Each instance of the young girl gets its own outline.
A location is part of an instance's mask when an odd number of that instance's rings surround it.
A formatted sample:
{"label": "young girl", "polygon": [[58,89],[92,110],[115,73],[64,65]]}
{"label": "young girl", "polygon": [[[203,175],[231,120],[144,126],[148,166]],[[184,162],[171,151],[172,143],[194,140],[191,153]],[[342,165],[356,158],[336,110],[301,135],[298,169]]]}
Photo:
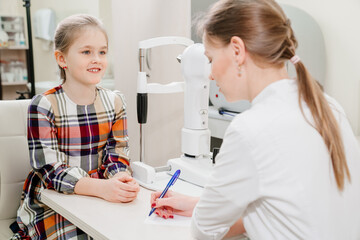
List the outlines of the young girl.
{"label": "young girl", "polygon": [[[343,110],[336,101],[323,93],[320,86],[310,75],[295,51],[297,43],[289,21],[278,4],[273,0],[219,0],[205,16],[202,26],[205,52],[212,65],[210,79],[215,81],[228,101],[247,99],[252,103],[251,108],[235,117],[228,128],[212,175],[200,199],[169,192],[166,198],[157,199],[161,193],[153,193],[151,200],[152,206],[157,208],[156,213],[161,216],[167,218],[177,214],[192,216],[191,230],[196,239],[220,239],[246,232],[251,240],[262,239],[319,239],[334,240],[341,239],[360,240],[360,149]],[[288,60],[296,67],[297,79],[289,79],[285,64]]]}
{"label": "young girl", "polygon": [[33,169],[30,173],[24,185],[21,204],[18,213],[17,223],[21,229],[12,239],[24,238],[39,239],[88,239],[86,234],[40,201],[41,192],[45,189],[52,189],[65,194],[78,194],[98,197],[113,202],[129,202],[135,199],[139,190],[139,186],[131,176],[128,154],[128,141],[125,106],[122,95],[96,86],[100,81],[105,72],[107,65],[108,37],[100,21],[90,15],[74,15],[65,19],[58,25],[55,35],[55,57],[59,66],[63,83],[59,86],[33,98],[28,111],[28,142],[30,154],[30,161]]}

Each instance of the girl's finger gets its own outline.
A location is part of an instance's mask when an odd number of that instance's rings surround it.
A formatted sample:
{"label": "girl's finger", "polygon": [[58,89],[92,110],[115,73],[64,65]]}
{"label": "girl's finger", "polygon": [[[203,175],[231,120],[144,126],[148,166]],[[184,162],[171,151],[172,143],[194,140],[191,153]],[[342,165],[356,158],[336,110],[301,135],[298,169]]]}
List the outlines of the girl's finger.
{"label": "girl's finger", "polygon": [[138,192],[139,190],[139,186],[135,185],[132,185],[121,182],[118,182],[118,184],[119,188],[125,191]]}

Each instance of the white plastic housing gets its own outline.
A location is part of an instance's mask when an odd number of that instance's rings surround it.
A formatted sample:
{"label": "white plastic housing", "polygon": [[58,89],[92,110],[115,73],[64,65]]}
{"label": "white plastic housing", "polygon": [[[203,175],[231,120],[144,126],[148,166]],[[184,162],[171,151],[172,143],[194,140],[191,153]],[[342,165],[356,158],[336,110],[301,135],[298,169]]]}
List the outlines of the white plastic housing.
{"label": "white plastic housing", "polygon": [[178,169],[182,170],[179,178],[186,181],[199,186],[204,187],[208,181],[209,177],[210,177],[213,166],[210,157],[192,159],[194,158],[189,158],[182,156],[181,158],[171,159],[167,163],[171,168],[170,173],[173,174]]}
{"label": "white plastic housing", "polygon": [[183,92],[184,90],[184,82],[172,82],[168,84],[150,83],[148,83],[147,86],[147,92],[150,93],[159,93],[157,94],[164,93],[172,93]]}
{"label": "white plastic housing", "polygon": [[185,81],[184,104],[184,128],[196,130],[203,130],[208,128],[208,112],[209,90],[209,83],[210,65],[207,58],[204,53],[205,50],[203,44],[193,44],[185,49],[181,57],[181,62],[182,72]]}
{"label": "white plastic housing", "polygon": [[194,43],[191,39],[183,37],[171,36],[169,37],[161,37],[153,38],[145,40],[139,42],[139,49],[147,49],[156,47],[160,46],[169,45],[180,45],[189,46],[193,44]]}
{"label": "white plastic housing", "polygon": [[195,130],[184,128],[182,128],[181,137],[181,149],[182,153],[193,156],[197,157],[200,156],[205,156],[210,154],[210,130],[208,129],[199,130]]}
{"label": "white plastic housing", "polygon": [[147,93],[147,81],[146,72],[138,72],[137,87],[137,93]]}
{"label": "white plastic housing", "polygon": [[133,176],[141,185],[146,184],[151,184],[154,182],[156,174],[154,168],[142,162],[135,161],[137,162],[130,162],[130,165],[133,171]]}

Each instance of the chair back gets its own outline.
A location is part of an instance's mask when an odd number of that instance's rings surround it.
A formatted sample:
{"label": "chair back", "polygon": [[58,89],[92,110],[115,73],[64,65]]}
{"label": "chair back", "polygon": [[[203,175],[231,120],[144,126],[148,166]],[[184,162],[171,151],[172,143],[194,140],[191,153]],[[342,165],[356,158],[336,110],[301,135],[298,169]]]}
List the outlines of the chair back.
{"label": "chair back", "polygon": [[27,139],[27,110],[31,100],[5,100],[0,102],[0,220],[16,218],[17,212],[20,202],[22,189],[24,182],[28,174],[31,169],[29,157],[29,153]]}

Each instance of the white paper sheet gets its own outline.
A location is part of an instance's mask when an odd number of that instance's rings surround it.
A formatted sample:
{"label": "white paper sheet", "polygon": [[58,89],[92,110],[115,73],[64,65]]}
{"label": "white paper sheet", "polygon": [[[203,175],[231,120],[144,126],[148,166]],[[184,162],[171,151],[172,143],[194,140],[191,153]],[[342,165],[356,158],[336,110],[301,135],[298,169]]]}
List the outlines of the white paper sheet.
{"label": "white paper sheet", "polygon": [[170,218],[166,219],[165,219],[156,215],[157,214],[152,214],[151,216],[146,218],[144,222],[146,224],[164,225],[175,226],[190,227],[191,221],[191,217],[187,217],[176,215],[175,214],[173,219]]}
{"label": "white paper sheet", "polygon": [[[171,186],[170,190],[184,194],[192,196],[200,196],[203,190],[203,188],[187,182],[182,180],[179,178],[175,183],[173,186]],[[151,190],[158,191],[163,191],[163,190],[168,183],[172,176],[168,174],[165,172],[159,172],[161,173],[156,173],[156,176],[154,182],[150,184],[146,184],[141,182],[138,180],[139,184],[144,187]]]}

